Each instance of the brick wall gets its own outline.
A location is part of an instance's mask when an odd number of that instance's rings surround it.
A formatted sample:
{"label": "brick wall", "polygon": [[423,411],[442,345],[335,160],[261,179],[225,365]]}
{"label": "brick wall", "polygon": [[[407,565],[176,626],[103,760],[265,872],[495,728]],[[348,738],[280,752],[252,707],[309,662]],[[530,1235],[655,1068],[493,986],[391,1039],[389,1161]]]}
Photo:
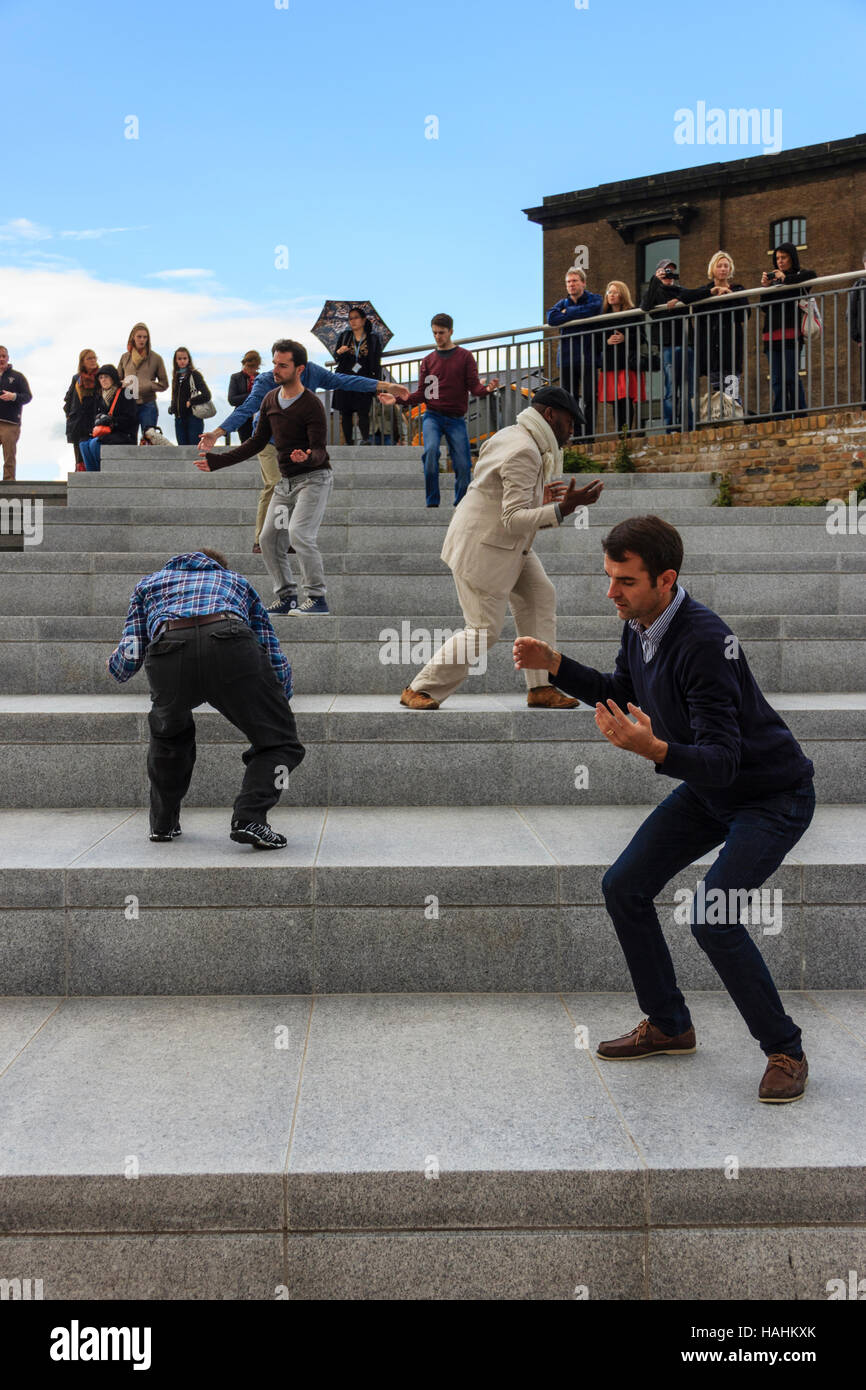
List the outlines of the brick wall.
{"label": "brick wall", "polygon": [[[708,261],[714,252],[723,248],[734,258],[737,280],[748,288],[759,285],[761,272],[769,266],[770,224],[785,217],[800,216],[807,218],[807,249],[801,253],[802,264],[822,276],[859,268],[866,241],[866,169],[846,168],[771,180],[771,185],[761,189],[719,186],[713,193],[706,190],[679,194],[697,211],[685,231],[668,222],[645,224],[627,244],[606,220],[613,213],[639,210],[639,203],[624,208],[599,204],[584,220],[562,221],[545,228],[543,238],[544,282],[544,312],[565,293],[564,276],[573,261],[575,245],[586,245],[589,257],[588,286],[600,294],[611,279],[624,279],[636,298],[641,243],[665,236],[680,236],[680,280],[691,287],[705,282]],[[648,180],[642,203],[665,203],[665,195]]]}
{"label": "brick wall", "polygon": [[[776,421],[703,429],[690,433],[632,438],[629,446],[637,472],[713,471],[728,477],[734,505],[781,505],[795,498],[822,500],[833,497],[847,498],[849,489],[858,487],[866,478],[866,411],[855,410]],[[588,453],[599,465],[610,466],[617,441],[601,441],[590,446]]]}

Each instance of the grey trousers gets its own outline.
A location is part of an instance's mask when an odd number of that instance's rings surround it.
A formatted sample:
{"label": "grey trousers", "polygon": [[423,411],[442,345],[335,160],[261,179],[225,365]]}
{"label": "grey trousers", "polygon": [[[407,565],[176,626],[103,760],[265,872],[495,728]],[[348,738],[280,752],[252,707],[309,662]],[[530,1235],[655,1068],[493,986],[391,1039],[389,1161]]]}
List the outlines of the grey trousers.
{"label": "grey trousers", "polygon": [[262,555],[273,585],[275,595],[280,599],[297,593],[297,585],[291,567],[288,551],[290,544],[297,554],[305,596],[314,598],[326,595],[323,560],[317,544],[317,535],[333,485],[333,472],[328,468],[314,470],[290,479],[282,478],[276,483],[260,536]]}

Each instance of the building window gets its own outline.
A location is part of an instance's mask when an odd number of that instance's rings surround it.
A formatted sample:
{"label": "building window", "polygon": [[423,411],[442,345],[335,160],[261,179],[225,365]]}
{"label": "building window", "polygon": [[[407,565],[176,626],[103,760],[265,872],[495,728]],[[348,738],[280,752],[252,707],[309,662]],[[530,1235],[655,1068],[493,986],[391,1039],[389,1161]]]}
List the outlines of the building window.
{"label": "building window", "polygon": [[806,249],[806,218],[785,218],[773,223],[771,227],[770,250],[769,254],[780,245],[786,242],[791,243],[799,249]]}
{"label": "building window", "polygon": [[643,243],[639,249],[639,284],[636,302],[639,303],[656,271],[659,262],[663,257],[674,262],[679,269],[680,239],[675,236]]}

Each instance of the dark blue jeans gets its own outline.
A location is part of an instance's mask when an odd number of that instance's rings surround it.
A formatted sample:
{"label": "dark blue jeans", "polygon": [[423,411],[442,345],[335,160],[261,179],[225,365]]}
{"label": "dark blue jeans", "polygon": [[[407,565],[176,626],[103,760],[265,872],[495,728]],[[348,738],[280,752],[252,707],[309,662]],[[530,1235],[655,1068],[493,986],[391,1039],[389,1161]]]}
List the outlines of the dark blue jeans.
{"label": "dark blue jeans", "polygon": [[80,441],[79,447],[85,471],[101,471],[101,443],[98,437]]}
{"label": "dark blue jeans", "polygon": [[[690,433],[694,429],[693,406],[693,391],[694,353],[691,347],[685,348],[685,361],[683,346],[663,347],[662,355],[664,382],[663,417],[665,425],[672,426],[676,418],[676,428],[682,430],[687,428]],[[685,370],[685,398],[687,405],[688,423],[686,428],[683,407],[683,374]]]}
{"label": "dark blue jeans", "polygon": [[469,485],[471,473],[471,459],[469,435],[465,418],[447,416],[431,410],[428,406],[423,417],[422,430],[424,447],[422,456],[425,480],[427,506],[438,506],[440,501],[439,470],[439,452],[442,434],[446,436],[454,469],[455,483],[454,505],[461,501]]}
{"label": "dark blue jeans", "polygon": [[805,397],[798,370],[800,349],[798,341],[794,339],[783,343],[771,343],[769,353],[773,413],[806,408]]}
{"label": "dark blue jeans", "polygon": [[204,429],[204,421],[189,413],[182,416],[175,416],[175,433],[178,446],[196,445]]}
{"label": "dark blue jeans", "polygon": [[138,421],[142,437],[144,436],[147,429],[155,427],[158,421],[158,405],[154,402],[148,403],[140,403],[138,406]]}
{"label": "dark blue jeans", "polygon": [[[763,1052],[800,1056],[801,1031],[786,1014],[763,957],[734,909],[727,911],[729,890],[751,891],[763,884],[805,832],[814,813],[815,797],[812,779],[794,788],[727,811],[713,807],[686,784],[681,784],[652,812],[601,882],[606,904],[628,964],[639,1005],[654,1026],[668,1036],[677,1036],[690,1027],[691,1016],[676,982],[673,965],[653,902],[672,877],[723,841],[719,855],[703,879],[706,898],[712,889],[723,889],[727,905],[716,913],[696,911],[701,898],[698,884],[691,917],[691,932],[710,960]],[[712,925],[697,919],[703,916],[720,918]]]}

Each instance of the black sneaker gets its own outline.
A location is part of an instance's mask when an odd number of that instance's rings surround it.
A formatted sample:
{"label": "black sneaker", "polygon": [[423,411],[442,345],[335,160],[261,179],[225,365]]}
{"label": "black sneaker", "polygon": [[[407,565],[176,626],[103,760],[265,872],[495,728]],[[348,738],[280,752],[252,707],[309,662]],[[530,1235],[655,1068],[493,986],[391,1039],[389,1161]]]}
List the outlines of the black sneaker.
{"label": "black sneaker", "polygon": [[298,599],[296,593],[283,599],[268,607],[266,611],[270,614],[284,615],[298,608]]}
{"label": "black sneaker", "polygon": [[159,832],[151,829],[149,837],[151,842],[169,842],[178,837],[182,834],[180,823],[178,821],[175,826],[170,830],[166,832]]}
{"label": "black sneaker", "polygon": [[233,821],[230,834],[231,841],[252,845],[256,848],[267,850],[285,848],[287,844],[287,839],[273,830],[267,823],[249,823],[244,825],[239,821]]}

